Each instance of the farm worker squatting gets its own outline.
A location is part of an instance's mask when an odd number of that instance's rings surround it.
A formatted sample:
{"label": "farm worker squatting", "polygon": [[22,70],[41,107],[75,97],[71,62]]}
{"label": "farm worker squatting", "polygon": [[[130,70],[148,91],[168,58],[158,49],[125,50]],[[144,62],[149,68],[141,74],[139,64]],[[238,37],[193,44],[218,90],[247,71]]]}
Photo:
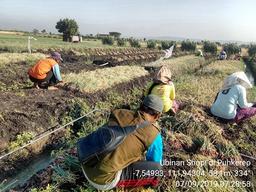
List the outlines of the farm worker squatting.
{"label": "farm worker squatting", "polygon": [[197,53],[197,56],[203,57],[203,53],[201,49],[199,49]]}
{"label": "farm worker squatting", "polygon": [[224,49],[220,52],[219,59],[222,60],[226,60],[227,58],[227,54],[225,50]]}
{"label": "farm worker squatting", "polygon": [[[160,133],[160,128],[156,125],[156,121],[160,118],[163,108],[163,104],[161,99],[154,95],[148,95],[144,100],[139,110],[135,112],[124,109],[117,109],[113,111],[108,124],[111,126],[118,125],[122,127],[139,124],[146,120],[150,122],[150,124],[143,128],[139,129],[128,135],[125,139],[116,149],[105,156],[101,160],[96,163],[94,161],[82,164],[83,171],[85,176],[91,185],[100,190],[108,190],[117,187],[128,187],[151,186],[156,186],[158,183],[158,177],[163,175],[159,174],[161,171],[160,161],[162,160],[163,152],[163,145]],[[143,173],[148,171],[155,171],[155,174],[148,175]],[[147,152],[145,157],[146,150]]]}
{"label": "farm worker squatting", "polygon": [[233,121],[237,123],[239,123],[244,120],[256,115],[256,106],[252,103],[248,103],[246,97],[246,89],[251,88],[252,88],[252,85],[244,72],[240,71],[242,72],[237,72],[232,74],[225,79],[224,82],[223,88],[219,91],[213,104],[210,109],[212,114],[216,116],[225,121]]}
{"label": "farm worker squatting", "polygon": [[162,99],[164,106],[163,112],[170,112],[175,114],[177,111],[179,107],[179,105],[175,100],[175,88],[173,83],[171,80],[171,72],[167,66],[163,65],[155,74],[153,80],[153,82],[147,90],[145,94],[146,95],[152,94],[156,95]]}
{"label": "farm worker squatting", "polygon": [[39,60],[32,68],[30,68],[28,72],[30,80],[33,82],[34,82],[34,86],[37,88],[45,88],[52,89],[56,89],[58,88],[53,86],[61,82],[62,82],[59,65],[63,60],[60,53],[56,52],[52,52],[50,57],[43,59]]}

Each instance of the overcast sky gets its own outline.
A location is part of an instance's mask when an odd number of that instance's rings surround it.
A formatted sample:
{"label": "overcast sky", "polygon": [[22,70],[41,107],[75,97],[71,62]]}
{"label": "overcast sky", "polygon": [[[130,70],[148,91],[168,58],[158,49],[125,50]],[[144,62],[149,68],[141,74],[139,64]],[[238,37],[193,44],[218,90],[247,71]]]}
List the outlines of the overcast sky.
{"label": "overcast sky", "polygon": [[116,31],[120,32],[125,36],[143,37],[152,36],[165,36],[191,38],[215,40],[223,40],[256,41],[256,0],[71,0],[0,0],[0,29],[11,29],[31,31],[35,28],[40,30],[44,29],[56,33],[55,25],[58,20],[62,18],[72,18],[76,20],[79,26],[79,31],[83,34],[107,33],[110,31]]}

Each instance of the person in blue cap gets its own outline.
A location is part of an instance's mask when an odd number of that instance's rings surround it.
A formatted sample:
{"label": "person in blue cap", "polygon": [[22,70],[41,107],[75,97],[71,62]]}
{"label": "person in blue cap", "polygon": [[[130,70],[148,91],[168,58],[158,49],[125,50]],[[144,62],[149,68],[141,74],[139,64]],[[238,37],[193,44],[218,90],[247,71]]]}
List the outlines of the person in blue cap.
{"label": "person in blue cap", "polygon": [[140,124],[146,120],[151,123],[147,126],[139,129],[127,136],[121,144],[113,151],[103,157],[98,162],[94,159],[82,164],[82,169],[85,176],[89,183],[98,190],[109,190],[116,187],[130,187],[157,186],[161,177],[163,177],[163,172],[161,164],[163,153],[163,142],[160,134],[161,128],[155,123],[161,116],[163,109],[163,102],[157,95],[150,95],[146,96],[139,109],[135,112],[130,110],[122,109],[117,109],[112,112],[108,124],[110,126],[118,125],[125,128],[126,126]]}

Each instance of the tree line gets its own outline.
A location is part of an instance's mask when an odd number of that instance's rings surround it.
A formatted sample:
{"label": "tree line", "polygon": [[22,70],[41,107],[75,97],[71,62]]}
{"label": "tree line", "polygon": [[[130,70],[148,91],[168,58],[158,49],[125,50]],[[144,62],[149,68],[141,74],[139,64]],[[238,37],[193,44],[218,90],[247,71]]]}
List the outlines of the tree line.
{"label": "tree line", "polygon": [[[222,49],[225,50],[228,55],[238,54],[241,50],[241,46],[237,45],[238,44],[232,43],[222,44],[218,42],[212,42],[208,41],[196,42],[188,40],[181,41],[181,50],[184,51],[195,52],[197,48],[197,44],[201,44],[202,48],[205,53],[216,54],[218,50],[218,46],[222,46]],[[130,38],[121,38],[121,32],[110,32],[107,34],[99,34],[94,37],[92,34],[86,37],[91,38],[101,39],[102,43],[108,45],[112,45],[116,42],[117,46],[126,46],[128,42],[131,47],[141,48],[141,44],[138,39]],[[55,27],[58,31],[58,32],[63,34],[62,37],[63,41],[71,41],[71,37],[75,35],[80,35],[78,31],[79,27],[76,21],[73,19],[64,18],[66,19],[61,19],[57,22]],[[151,40],[147,40],[144,38],[144,42],[146,43],[146,47],[150,49],[156,49],[154,48],[163,49],[167,49],[173,45],[177,45],[175,41],[167,41]],[[248,48],[248,54],[255,57],[256,53],[256,45],[243,46]],[[35,29],[34,28],[33,33],[35,34],[39,33],[39,30]],[[47,32],[44,28],[40,33],[45,34]]]}

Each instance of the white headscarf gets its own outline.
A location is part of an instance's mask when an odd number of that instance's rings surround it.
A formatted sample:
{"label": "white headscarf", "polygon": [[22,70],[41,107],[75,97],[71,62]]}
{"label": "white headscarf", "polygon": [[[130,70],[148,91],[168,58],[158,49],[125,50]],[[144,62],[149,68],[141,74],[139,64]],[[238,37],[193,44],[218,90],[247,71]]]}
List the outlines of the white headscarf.
{"label": "white headscarf", "polygon": [[224,81],[223,87],[222,89],[224,90],[229,88],[233,86],[234,85],[239,84],[246,88],[251,88],[253,87],[251,83],[246,75],[243,71],[238,71],[240,72],[236,72],[228,76]]}

